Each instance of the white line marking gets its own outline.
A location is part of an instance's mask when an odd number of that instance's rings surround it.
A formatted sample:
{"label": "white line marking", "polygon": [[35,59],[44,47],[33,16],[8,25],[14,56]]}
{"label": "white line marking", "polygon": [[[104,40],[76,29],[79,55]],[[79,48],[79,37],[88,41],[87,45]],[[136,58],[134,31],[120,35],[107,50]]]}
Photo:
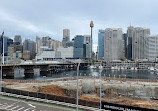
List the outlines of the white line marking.
{"label": "white line marking", "polygon": [[28,111],[30,108],[26,109],[23,111]]}
{"label": "white line marking", "polygon": [[6,109],[13,106],[14,105],[11,105],[5,108]]}
{"label": "white line marking", "polygon": [[17,110],[18,111],[25,108],[26,107],[23,107]]}
{"label": "white line marking", "polygon": [[12,110],[18,108],[20,106],[16,106],[10,109],[8,110]]}
{"label": "white line marking", "polygon": [[36,108],[36,106],[31,105],[33,104],[27,104],[30,106],[34,108]]}

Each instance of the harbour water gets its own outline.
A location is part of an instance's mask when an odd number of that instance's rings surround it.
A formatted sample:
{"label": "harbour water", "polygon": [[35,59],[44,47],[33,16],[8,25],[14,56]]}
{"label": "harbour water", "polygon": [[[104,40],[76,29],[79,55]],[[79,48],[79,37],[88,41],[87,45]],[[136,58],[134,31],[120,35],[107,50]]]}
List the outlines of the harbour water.
{"label": "harbour water", "polygon": [[[158,79],[158,76],[156,72],[154,72],[147,70],[135,70],[137,71],[133,70],[111,70],[107,69],[109,70],[104,70],[101,72],[101,75],[106,77],[115,78],[124,78],[139,79],[150,79],[155,80],[153,79]],[[57,78],[73,77],[77,75],[76,72],[77,71],[71,70],[73,71],[68,71],[60,73],[53,74],[41,75],[37,75],[33,77],[29,78],[16,78],[14,79],[19,79],[34,80],[51,80]],[[100,73],[98,70],[92,70],[89,69],[85,70],[80,70],[79,72],[79,76],[98,76]]]}

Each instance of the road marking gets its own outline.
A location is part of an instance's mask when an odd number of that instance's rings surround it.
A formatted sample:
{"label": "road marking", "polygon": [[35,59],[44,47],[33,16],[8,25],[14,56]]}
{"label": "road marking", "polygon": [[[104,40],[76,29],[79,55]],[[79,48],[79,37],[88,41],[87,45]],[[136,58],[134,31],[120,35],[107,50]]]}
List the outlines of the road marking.
{"label": "road marking", "polygon": [[1,104],[0,107],[5,107],[9,105],[7,105]]}
{"label": "road marking", "polygon": [[11,105],[5,108],[6,109],[15,105]]}
{"label": "road marking", "polygon": [[28,111],[30,108],[26,109],[23,111]]}
{"label": "road marking", "polygon": [[18,111],[25,108],[26,107],[23,107],[17,110]]}
{"label": "road marking", "polygon": [[12,110],[18,108],[20,106],[16,106],[10,109],[8,110]]}
{"label": "road marking", "polygon": [[33,104],[27,104],[30,106],[34,108],[36,108],[36,106],[31,105]]}

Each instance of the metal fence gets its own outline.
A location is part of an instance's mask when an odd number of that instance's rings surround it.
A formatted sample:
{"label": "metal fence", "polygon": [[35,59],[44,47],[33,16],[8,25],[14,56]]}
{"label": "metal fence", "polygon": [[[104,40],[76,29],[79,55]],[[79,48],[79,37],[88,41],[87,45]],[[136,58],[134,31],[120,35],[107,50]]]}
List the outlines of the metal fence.
{"label": "metal fence", "polygon": [[[48,94],[36,92],[24,91],[15,89],[5,88],[3,86],[2,90],[3,92],[15,94],[20,95],[32,97],[44,99],[57,101],[62,102],[74,104],[76,104],[76,98],[68,97],[64,96],[60,96]],[[78,102],[79,100],[79,105],[87,106],[92,107],[99,108],[100,105],[99,102],[90,101],[86,100],[79,99]]]}

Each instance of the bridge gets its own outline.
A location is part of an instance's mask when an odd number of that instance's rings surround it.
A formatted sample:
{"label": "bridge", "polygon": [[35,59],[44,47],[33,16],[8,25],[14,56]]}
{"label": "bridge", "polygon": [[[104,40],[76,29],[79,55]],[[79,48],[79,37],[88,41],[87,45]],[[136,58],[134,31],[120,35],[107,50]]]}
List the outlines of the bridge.
{"label": "bridge", "polygon": [[[0,65],[1,66],[2,66],[3,75],[1,76],[8,78],[20,77],[24,76],[27,77],[31,77],[42,74],[42,75],[58,73],[65,71],[72,70],[76,70],[79,63],[69,62],[61,62],[57,63],[37,63],[21,64],[8,64]],[[88,64],[87,62],[81,62],[80,65],[80,69],[84,69],[87,68]]]}

